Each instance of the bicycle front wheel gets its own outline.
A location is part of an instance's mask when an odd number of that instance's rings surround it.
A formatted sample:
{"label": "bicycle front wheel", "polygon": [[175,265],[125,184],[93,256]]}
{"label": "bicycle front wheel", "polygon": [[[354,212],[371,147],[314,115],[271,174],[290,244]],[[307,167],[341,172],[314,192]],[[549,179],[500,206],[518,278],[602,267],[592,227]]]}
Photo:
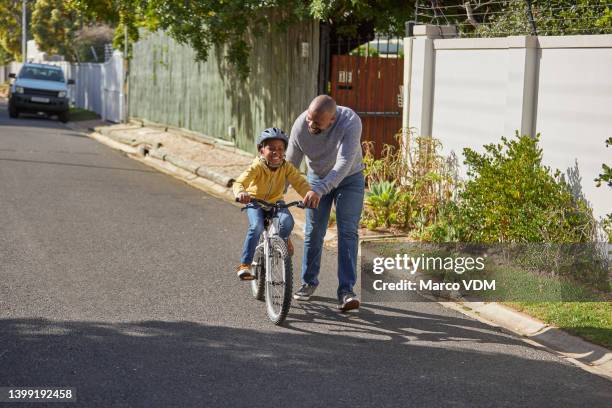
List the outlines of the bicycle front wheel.
{"label": "bicycle front wheel", "polygon": [[264,299],[265,283],[265,259],[263,251],[263,246],[259,246],[263,243],[263,234],[260,238],[259,242],[254,258],[256,266],[252,266],[252,272],[256,279],[251,280],[251,292],[254,298],[258,300],[263,301]]}
{"label": "bicycle front wheel", "polygon": [[270,268],[265,273],[265,296],[267,313],[270,320],[276,325],[280,325],[286,317],[290,308],[292,292],[292,262],[287,249],[286,243],[280,237],[273,237],[270,242]]}

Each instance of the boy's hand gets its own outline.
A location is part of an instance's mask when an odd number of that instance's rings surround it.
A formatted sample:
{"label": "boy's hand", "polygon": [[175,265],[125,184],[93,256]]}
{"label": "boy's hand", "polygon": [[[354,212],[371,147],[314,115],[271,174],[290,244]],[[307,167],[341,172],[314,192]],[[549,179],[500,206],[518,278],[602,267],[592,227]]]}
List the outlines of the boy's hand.
{"label": "boy's hand", "polygon": [[320,197],[316,192],[312,191],[308,191],[308,192],[305,196],[303,201],[305,206],[309,208],[317,208],[319,204],[320,200]]}
{"label": "boy's hand", "polygon": [[251,198],[249,194],[245,192],[241,192],[237,197],[239,202],[243,204],[246,204],[250,202],[251,200]]}

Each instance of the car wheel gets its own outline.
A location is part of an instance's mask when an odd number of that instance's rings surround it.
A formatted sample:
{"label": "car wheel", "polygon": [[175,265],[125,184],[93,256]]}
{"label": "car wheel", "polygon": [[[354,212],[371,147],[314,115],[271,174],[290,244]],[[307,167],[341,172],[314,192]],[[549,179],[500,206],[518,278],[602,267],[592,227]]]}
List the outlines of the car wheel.
{"label": "car wheel", "polygon": [[11,104],[9,104],[8,110],[10,119],[11,118],[18,118],[19,114],[18,110]]}
{"label": "car wheel", "polygon": [[58,115],[59,120],[63,123],[64,123],[68,122],[69,118],[69,112],[67,111],[63,111],[65,112],[60,112]]}

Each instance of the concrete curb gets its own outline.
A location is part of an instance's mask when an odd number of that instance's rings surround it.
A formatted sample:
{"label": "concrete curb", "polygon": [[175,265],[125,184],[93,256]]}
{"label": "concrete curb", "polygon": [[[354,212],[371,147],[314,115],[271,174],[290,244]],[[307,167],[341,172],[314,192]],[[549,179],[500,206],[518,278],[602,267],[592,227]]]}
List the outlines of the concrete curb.
{"label": "concrete curb", "polygon": [[139,118],[130,118],[130,125],[137,127],[148,127],[181,136],[193,141],[214,146],[223,149],[227,151],[247,157],[252,158],[252,154],[238,149],[233,142],[206,135],[202,133],[183,128],[162,124]]}
{"label": "concrete curb", "polygon": [[528,340],[533,343],[565,358],[569,361],[590,372],[612,381],[612,352],[606,348],[589,342],[581,338],[572,335],[562,330],[539,321],[532,317],[497,303],[469,302],[438,302],[445,307],[449,307],[462,313],[476,318],[485,323],[503,328]]}
{"label": "concrete curb", "polygon": [[190,161],[177,156],[173,156],[162,148],[147,148],[142,146],[144,143],[125,136],[126,131],[141,129],[141,126],[129,125],[116,125],[111,128],[107,127],[96,127],[94,131],[115,141],[129,146],[137,148],[144,154],[148,154],[157,159],[167,161],[178,167],[188,171],[196,175],[210,180],[224,187],[231,187],[234,180],[232,177],[223,174],[207,168],[195,162]]}

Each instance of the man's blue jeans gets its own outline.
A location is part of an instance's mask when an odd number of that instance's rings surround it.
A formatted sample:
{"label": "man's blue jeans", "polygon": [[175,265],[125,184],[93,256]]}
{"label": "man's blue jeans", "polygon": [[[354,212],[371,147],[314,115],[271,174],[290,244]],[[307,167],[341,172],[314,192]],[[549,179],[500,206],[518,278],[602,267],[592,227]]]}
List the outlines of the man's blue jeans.
{"label": "man's blue jeans", "polygon": [[[306,209],[306,219],[304,249],[304,255],[302,265],[302,282],[315,286],[319,284],[318,278],[324,238],[327,230],[332,204],[334,202],[336,209],[336,222],[338,234],[338,279],[339,283],[337,293],[339,300],[346,292],[352,292],[357,278],[358,230],[363,207],[365,183],[363,174],[361,171],[347,177],[334,189],[329,193],[321,197],[318,209]],[[314,186],[318,180],[317,176],[311,173],[307,175],[309,183]]]}
{"label": "man's blue jeans", "polygon": [[[253,260],[255,250],[259,241],[259,239],[264,229],[264,210],[258,207],[249,204],[247,210],[246,210],[249,222],[249,228],[243,245],[243,249],[240,262],[243,264],[251,264]],[[288,209],[284,208],[279,210],[279,233],[280,237],[286,240],[290,235],[294,226],[294,220]]]}

